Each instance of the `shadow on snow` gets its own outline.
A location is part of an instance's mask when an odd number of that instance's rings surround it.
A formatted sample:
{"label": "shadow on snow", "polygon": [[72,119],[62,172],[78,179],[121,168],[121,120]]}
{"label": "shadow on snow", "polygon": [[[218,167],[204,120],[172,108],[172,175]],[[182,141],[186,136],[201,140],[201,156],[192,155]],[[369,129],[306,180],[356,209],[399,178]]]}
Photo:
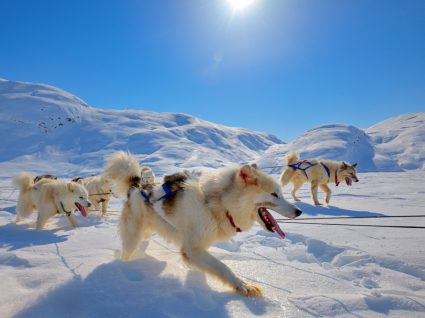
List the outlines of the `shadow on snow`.
{"label": "shadow on snow", "polygon": [[0,240],[0,247],[6,248],[10,251],[31,246],[36,246],[45,245],[63,242],[67,240],[68,235],[59,235],[56,233],[59,229],[46,230],[38,231],[30,228],[25,224],[20,224],[10,223],[0,227],[0,231],[2,234]]}
{"label": "shadow on snow", "polygon": [[304,216],[308,215],[309,216],[327,215],[330,216],[363,216],[361,217],[370,216],[380,216],[385,215],[377,212],[363,211],[351,210],[339,208],[334,206],[317,206],[302,202],[296,202],[295,205],[303,211],[303,216],[300,217],[300,219]]}
{"label": "shadow on snow", "polygon": [[187,276],[185,282],[171,276],[161,275],[166,266],[166,262],[160,261],[150,256],[124,263],[118,260],[110,263],[100,265],[84,279],[76,278],[48,293],[37,302],[18,313],[15,317],[138,317],[229,317],[229,313],[226,308],[226,304],[237,301],[242,302],[254,316],[266,313],[266,303],[263,299],[255,300],[246,298],[230,292],[215,292],[207,285],[205,275],[196,271],[190,271]]}

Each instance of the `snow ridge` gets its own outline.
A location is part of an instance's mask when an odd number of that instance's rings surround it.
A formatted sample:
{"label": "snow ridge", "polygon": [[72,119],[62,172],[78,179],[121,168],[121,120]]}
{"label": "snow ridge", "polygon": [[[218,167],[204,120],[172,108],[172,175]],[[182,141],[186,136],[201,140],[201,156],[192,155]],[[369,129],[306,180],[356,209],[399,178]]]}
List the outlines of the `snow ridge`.
{"label": "snow ridge", "polygon": [[[260,167],[282,166],[285,155],[290,151],[298,151],[302,158],[325,158],[359,163],[359,171],[399,171],[415,169],[425,169],[425,112],[401,115],[384,121],[364,130],[347,124],[329,124],[311,129],[287,145],[269,133],[255,132],[246,129],[219,125],[186,114],[174,113],[162,113],[134,110],[110,110],[93,108],[79,98],[63,90],[44,84],[0,80],[0,134],[8,137],[0,145],[0,162],[12,160],[18,165],[38,165],[41,171],[46,163],[45,157],[54,158],[60,171],[65,164],[75,174],[96,172],[101,168],[104,156],[117,150],[132,151],[144,164],[148,164],[161,173],[178,168],[217,167],[231,163],[258,162]],[[85,168],[82,172],[77,170],[82,164]],[[280,167],[272,171],[277,173]]]}
{"label": "snow ridge", "polygon": [[93,108],[77,97],[62,90],[43,84],[6,81],[0,81],[0,134],[10,136],[0,146],[0,161],[12,160],[23,163],[43,161],[43,158],[56,158],[56,162],[65,162],[76,167],[84,164],[87,174],[103,166],[103,159],[105,155],[118,150],[130,151],[138,155],[139,159],[162,172],[166,169],[171,170],[176,167],[192,167],[197,166],[216,167],[228,163],[236,163],[252,161],[261,152],[273,145],[283,143],[277,138],[267,133],[255,132],[246,129],[219,125],[202,120],[189,115],[176,113],[161,113],[133,110],[110,110]]}

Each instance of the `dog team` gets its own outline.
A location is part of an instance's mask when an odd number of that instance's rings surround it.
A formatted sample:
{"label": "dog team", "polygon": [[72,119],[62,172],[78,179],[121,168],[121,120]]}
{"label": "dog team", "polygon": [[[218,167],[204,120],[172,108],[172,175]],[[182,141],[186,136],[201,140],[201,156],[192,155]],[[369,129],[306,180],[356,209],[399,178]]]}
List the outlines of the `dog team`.
{"label": "dog team", "polygon": [[119,231],[122,247],[121,256],[122,260],[130,260],[141,241],[148,240],[152,234],[156,233],[179,248],[183,261],[196,268],[215,277],[231,287],[241,295],[255,297],[263,295],[261,288],[246,282],[232,272],[230,268],[207,251],[217,241],[229,240],[239,232],[248,231],[255,223],[259,223],[265,230],[276,234],[284,239],[284,233],[269,210],[289,218],[296,218],[303,212],[283,198],[282,187],[293,182],[292,196],[295,201],[299,201],[296,193],[305,182],[310,182],[313,203],[319,206],[318,193],[319,187],[326,193],[325,203],[330,204],[331,191],[328,184],[334,182],[336,186],[343,180],[349,185],[359,181],[356,174],[357,164],[318,159],[300,160],[296,153],[291,153],[286,156],[287,165],[280,177],[280,183],[253,164],[202,172],[183,171],[164,176],[162,183],[155,182],[155,175],[151,168],[140,166],[136,156],[120,151],[106,157],[106,165],[102,176],[77,177],[70,181],[61,181],[50,175],[34,177],[25,173],[18,175],[13,182],[20,190],[16,208],[17,222],[37,211],[36,228],[41,230],[48,219],[58,214],[64,214],[73,227],[77,226],[73,211],[78,209],[83,216],[87,216],[87,210],[99,210],[103,217],[107,212],[112,195],[125,199],[120,216]]}

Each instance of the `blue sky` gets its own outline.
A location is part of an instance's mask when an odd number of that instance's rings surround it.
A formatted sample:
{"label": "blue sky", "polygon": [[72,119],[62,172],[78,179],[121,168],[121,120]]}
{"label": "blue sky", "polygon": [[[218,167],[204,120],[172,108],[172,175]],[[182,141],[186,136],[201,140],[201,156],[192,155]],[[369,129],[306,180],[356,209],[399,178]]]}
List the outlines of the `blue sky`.
{"label": "blue sky", "polygon": [[72,92],[93,106],[105,108],[134,108],[156,111],[185,112],[216,123],[270,132],[288,142],[312,127],[327,123],[346,123],[366,127],[397,114],[425,110],[425,0],[256,0],[253,5],[240,12],[235,12],[226,0],[153,0],[99,1],[15,0],[0,2],[0,77],[13,80],[44,82]]}

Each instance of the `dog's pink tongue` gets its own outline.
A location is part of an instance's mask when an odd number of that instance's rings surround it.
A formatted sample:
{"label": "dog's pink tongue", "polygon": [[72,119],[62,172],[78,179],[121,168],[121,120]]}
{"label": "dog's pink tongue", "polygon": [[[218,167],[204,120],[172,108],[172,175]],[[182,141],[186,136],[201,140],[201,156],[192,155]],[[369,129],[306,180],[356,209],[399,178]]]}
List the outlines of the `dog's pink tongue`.
{"label": "dog's pink tongue", "polygon": [[273,229],[277,232],[279,236],[283,239],[285,238],[285,234],[280,227],[277,222],[268,210],[264,209],[266,210],[265,212],[267,216],[269,221],[271,222]]}
{"label": "dog's pink tongue", "polygon": [[82,205],[79,205],[79,209],[83,217],[87,217],[88,215],[85,209]]}
{"label": "dog's pink tongue", "polygon": [[347,185],[350,186],[352,185],[352,181],[351,178],[347,177],[345,179]]}

